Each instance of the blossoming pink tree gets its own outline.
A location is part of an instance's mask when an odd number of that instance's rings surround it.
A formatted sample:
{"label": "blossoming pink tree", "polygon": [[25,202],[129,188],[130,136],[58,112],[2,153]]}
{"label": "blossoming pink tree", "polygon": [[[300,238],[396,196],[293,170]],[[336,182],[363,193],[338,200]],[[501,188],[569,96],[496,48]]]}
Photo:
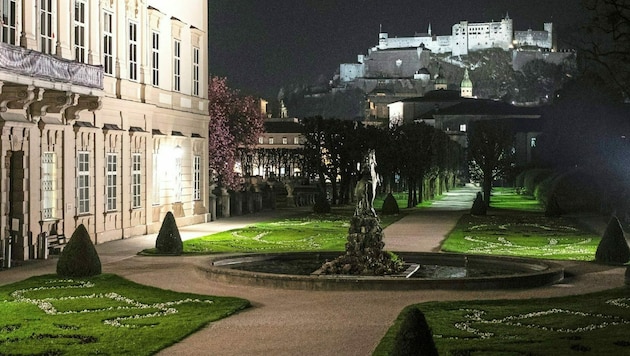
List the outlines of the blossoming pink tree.
{"label": "blossoming pink tree", "polygon": [[239,178],[234,170],[238,148],[251,148],[264,130],[264,117],[257,99],[250,96],[240,96],[238,91],[228,88],[226,78],[212,77],[210,81],[208,94],[209,104],[209,114],[210,118],[208,139],[209,151],[209,165],[215,176],[220,186],[234,190],[240,189]]}

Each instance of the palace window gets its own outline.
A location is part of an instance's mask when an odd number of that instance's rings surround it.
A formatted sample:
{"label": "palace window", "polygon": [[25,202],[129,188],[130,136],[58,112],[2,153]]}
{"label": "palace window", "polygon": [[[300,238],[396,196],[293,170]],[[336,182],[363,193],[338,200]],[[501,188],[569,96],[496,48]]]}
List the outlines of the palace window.
{"label": "palace window", "polygon": [[135,152],[132,156],[132,184],[131,188],[132,202],[132,208],[141,208],[141,154]]}
{"label": "palace window", "polygon": [[41,216],[42,220],[54,218],[56,207],[56,156],[54,152],[45,152],[42,154],[41,171],[41,187],[42,193],[41,200]]}
{"label": "palace window", "polygon": [[86,50],[85,46],[86,44],[85,38],[86,28],[86,3],[82,0],[75,0],[74,7],[74,40],[75,60],[84,64],[86,60],[85,56]]}
{"label": "palace window", "polygon": [[182,157],[176,153],[174,171],[174,198],[174,202],[182,202]]}
{"label": "palace window", "polygon": [[77,214],[86,214],[90,212],[90,152],[79,152],[77,159],[77,191],[76,195],[77,199]]}
{"label": "palace window", "polygon": [[197,201],[201,199],[201,156],[195,155],[193,158],[193,200]]}
{"label": "palace window", "polygon": [[51,0],[40,0],[39,16],[40,18],[40,30],[39,32],[40,46],[39,50],[43,53],[50,54],[54,54],[55,48],[55,39],[54,30],[56,26],[54,22],[56,18],[55,9],[55,2]]}
{"label": "palace window", "polygon": [[159,164],[159,154],[154,152],[153,157],[153,195],[152,197],[153,201],[153,205],[159,205],[160,203],[160,177],[159,170],[162,168]]}
{"label": "palace window", "polygon": [[176,91],[180,91],[181,87],[180,88],[181,82],[181,43],[178,39],[174,41],[173,54],[174,58],[173,65],[174,82],[173,89]]}
{"label": "palace window", "polygon": [[129,79],[134,81],[138,81],[138,41],[137,24],[133,22],[129,22],[128,44],[129,46]]}
{"label": "palace window", "polygon": [[262,136],[258,138],[258,143],[260,144],[264,144],[264,136],[263,138]]}
{"label": "palace window", "polygon": [[111,75],[114,73],[113,50],[113,40],[114,36],[113,31],[113,14],[109,12],[103,12],[103,59],[104,73]]}
{"label": "palace window", "polygon": [[0,41],[8,44],[16,45],[17,41],[17,33],[18,35],[17,26],[17,0],[2,0],[0,3],[0,25],[1,23]]}
{"label": "palace window", "polygon": [[298,138],[297,136],[293,138],[293,141],[294,145],[298,145],[299,143],[299,136]]}
{"label": "palace window", "polygon": [[118,181],[117,176],[118,176],[117,165],[117,155],[109,153],[106,157],[106,194],[107,204],[106,211],[113,211],[117,210],[117,185]]}
{"label": "palace window", "polygon": [[268,144],[274,144],[274,139],[273,137],[269,137],[268,140]]}
{"label": "palace window", "polygon": [[284,145],[288,144],[288,139],[285,137],[283,137],[282,140],[282,144]]}
{"label": "palace window", "polygon": [[193,79],[192,83],[193,85],[192,90],[192,94],[196,96],[200,95],[199,94],[200,80],[200,52],[199,48],[195,47],[193,49],[193,56],[192,71]]}
{"label": "palace window", "polygon": [[159,85],[159,32],[152,32],[152,58],[151,62],[152,68],[152,85],[157,86]]}

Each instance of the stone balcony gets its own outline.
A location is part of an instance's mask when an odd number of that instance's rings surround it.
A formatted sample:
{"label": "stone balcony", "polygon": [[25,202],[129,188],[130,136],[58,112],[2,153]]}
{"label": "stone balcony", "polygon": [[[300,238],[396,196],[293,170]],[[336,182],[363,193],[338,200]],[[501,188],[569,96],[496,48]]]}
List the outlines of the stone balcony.
{"label": "stone balcony", "polygon": [[44,54],[40,52],[0,42],[0,73],[7,75],[14,75],[26,79],[37,80],[48,82],[52,84],[62,84],[100,90],[103,90],[103,67],[81,63],[69,60],[58,58],[52,55]]}

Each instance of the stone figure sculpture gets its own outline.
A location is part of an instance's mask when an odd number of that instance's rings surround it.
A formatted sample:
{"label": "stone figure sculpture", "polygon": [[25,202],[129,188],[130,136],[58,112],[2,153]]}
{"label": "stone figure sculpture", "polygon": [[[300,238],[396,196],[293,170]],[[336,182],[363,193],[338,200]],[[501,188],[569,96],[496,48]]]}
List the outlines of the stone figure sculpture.
{"label": "stone figure sculpture", "polygon": [[369,214],[376,216],[373,205],[377,187],[380,181],[377,173],[376,172],[376,159],[374,150],[370,150],[366,158],[362,168],[361,178],[356,184],[354,193],[357,200],[355,215]]}

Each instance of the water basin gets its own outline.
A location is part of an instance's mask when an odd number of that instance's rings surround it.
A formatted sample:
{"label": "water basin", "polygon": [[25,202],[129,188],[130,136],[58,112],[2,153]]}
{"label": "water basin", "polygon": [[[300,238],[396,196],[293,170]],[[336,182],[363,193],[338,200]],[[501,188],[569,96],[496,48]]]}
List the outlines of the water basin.
{"label": "water basin", "polygon": [[249,254],[216,257],[206,269],[208,278],[227,282],[278,288],[325,290],[404,290],[427,289],[499,289],[530,288],[553,284],[562,280],[564,276],[563,266],[545,261],[530,259],[503,257],[438,253],[396,252],[407,264],[407,271],[398,275],[381,276],[325,275],[315,273],[323,263],[339,256],[342,252],[307,252],[301,253]]}

